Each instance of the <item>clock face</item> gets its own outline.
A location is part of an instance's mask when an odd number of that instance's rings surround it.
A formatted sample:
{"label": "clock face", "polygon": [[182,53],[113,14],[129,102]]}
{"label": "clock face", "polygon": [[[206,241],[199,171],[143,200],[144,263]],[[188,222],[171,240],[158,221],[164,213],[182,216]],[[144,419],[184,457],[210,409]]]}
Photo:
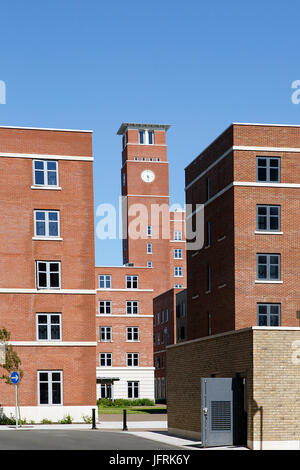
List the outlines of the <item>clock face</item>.
{"label": "clock face", "polygon": [[149,170],[145,170],[141,173],[141,177],[143,181],[149,183],[155,180],[155,175],[153,171]]}

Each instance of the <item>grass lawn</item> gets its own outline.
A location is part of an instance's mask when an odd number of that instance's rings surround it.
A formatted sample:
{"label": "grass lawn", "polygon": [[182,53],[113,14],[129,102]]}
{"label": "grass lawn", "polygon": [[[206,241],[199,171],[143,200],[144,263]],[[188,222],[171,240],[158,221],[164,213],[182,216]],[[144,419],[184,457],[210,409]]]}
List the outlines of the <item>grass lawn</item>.
{"label": "grass lawn", "polygon": [[104,407],[99,406],[98,408],[99,414],[122,414],[124,409],[128,410],[127,411],[127,414],[164,414],[167,412],[166,405],[157,405],[153,406],[135,406],[131,407],[129,406],[119,407],[121,408],[110,406],[112,407]]}

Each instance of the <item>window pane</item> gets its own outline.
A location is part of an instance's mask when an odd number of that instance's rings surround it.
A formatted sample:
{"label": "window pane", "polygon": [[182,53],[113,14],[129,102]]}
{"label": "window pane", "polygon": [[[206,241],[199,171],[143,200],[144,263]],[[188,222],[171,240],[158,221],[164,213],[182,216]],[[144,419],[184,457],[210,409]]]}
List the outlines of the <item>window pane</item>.
{"label": "window pane", "polygon": [[40,383],[40,404],[48,404],[49,402],[48,385],[48,383]]}
{"label": "window pane", "polygon": [[52,323],[51,328],[51,339],[54,340],[59,340],[60,338],[60,330],[59,325],[53,325]]}
{"label": "window pane", "polygon": [[57,179],[56,172],[50,171],[47,172],[48,180],[48,185],[57,185]]}
{"label": "window pane", "polygon": [[38,330],[38,339],[41,340],[46,340],[48,339],[47,330],[47,325],[39,325]]}
{"label": "window pane", "polygon": [[46,232],[46,227],[45,222],[41,222],[37,221],[36,224],[36,235],[43,236],[45,236]]}
{"label": "window pane", "polygon": [[61,402],[61,390],[60,383],[52,383],[52,403],[55,404],[60,404]]}
{"label": "window pane", "polygon": [[47,287],[46,273],[40,272],[39,271],[38,278],[38,286],[41,287]]}
{"label": "window pane", "polygon": [[49,222],[49,236],[58,236],[58,223],[56,222]]}
{"label": "window pane", "polygon": [[50,287],[59,287],[59,274],[57,273],[50,273]]}

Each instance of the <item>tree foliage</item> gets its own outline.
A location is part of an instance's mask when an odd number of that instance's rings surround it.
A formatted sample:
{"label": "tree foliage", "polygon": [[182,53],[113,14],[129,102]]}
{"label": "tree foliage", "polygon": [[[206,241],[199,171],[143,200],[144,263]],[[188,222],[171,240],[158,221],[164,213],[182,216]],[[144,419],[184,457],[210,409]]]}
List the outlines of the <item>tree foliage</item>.
{"label": "tree foliage", "polygon": [[0,331],[0,342],[4,343],[5,347],[5,362],[0,365],[3,368],[4,372],[0,377],[0,379],[5,380],[5,383],[12,384],[10,377],[11,373],[15,371],[19,374],[21,380],[23,376],[23,372],[21,368],[20,369],[21,364],[21,360],[15,350],[14,350],[12,345],[8,344],[10,339],[10,333],[3,327]]}

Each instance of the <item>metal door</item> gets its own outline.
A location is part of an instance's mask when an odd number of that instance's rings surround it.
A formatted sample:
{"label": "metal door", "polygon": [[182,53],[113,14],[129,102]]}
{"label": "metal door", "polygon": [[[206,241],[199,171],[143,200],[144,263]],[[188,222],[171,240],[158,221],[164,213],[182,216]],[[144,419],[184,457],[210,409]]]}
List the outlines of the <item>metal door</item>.
{"label": "metal door", "polygon": [[205,447],[231,445],[233,444],[233,380],[232,378],[202,378],[201,381],[202,418],[202,442]]}

